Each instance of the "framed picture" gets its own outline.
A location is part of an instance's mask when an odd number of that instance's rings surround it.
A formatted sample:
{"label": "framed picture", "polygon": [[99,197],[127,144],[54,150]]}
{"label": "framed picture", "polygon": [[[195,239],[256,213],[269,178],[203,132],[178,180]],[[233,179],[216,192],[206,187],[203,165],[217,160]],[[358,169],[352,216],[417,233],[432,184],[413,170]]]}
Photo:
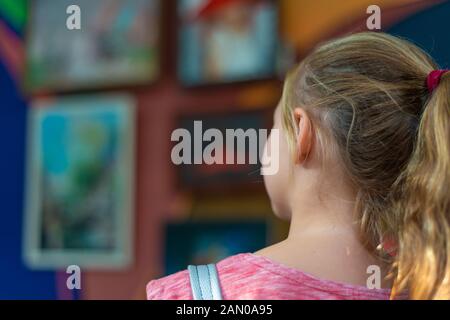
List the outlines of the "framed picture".
{"label": "framed picture", "polygon": [[183,84],[190,86],[217,83],[226,83],[270,78],[276,74],[278,33],[278,9],[275,1],[269,0],[178,0],[179,32],[179,42],[178,72]]}
{"label": "framed picture", "polygon": [[[190,156],[190,163],[183,162],[177,166],[178,178],[178,185],[180,189],[192,190],[208,192],[217,191],[236,190],[240,187],[249,189],[263,187],[263,178],[260,173],[260,153],[262,149],[260,130],[265,130],[269,135],[270,121],[273,109],[265,109],[250,111],[218,112],[197,113],[182,115],[178,118],[177,127],[186,130],[189,134],[191,140],[189,152]],[[210,163],[203,157],[199,163],[195,163],[196,153],[196,146],[200,144],[200,158],[204,155],[207,149],[217,142],[216,138],[207,139],[205,134],[209,129],[218,130],[221,136],[220,148],[211,152],[214,162]],[[257,137],[257,144],[250,145],[249,136]],[[172,154],[176,151],[177,141],[173,141]],[[239,158],[244,159],[243,163],[238,162]],[[239,131],[245,134],[238,135]]]}
{"label": "framed picture", "polygon": [[[160,9],[159,0],[75,0],[37,0],[32,2],[30,9],[30,18],[27,36],[27,56],[26,87],[32,91],[90,89],[112,86],[142,84],[153,80],[158,76],[159,60],[159,47],[160,29],[159,25]],[[68,30],[66,23],[69,16],[66,12],[67,8],[75,3],[80,9],[80,30]]]}
{"label": "framed picture", "polygon": [[187,268],[189,264],[197,265],[202,264],[215,263],[229,256],[241,253],[252,252],[256,251],[267,245],[267,240],[268,228],[266,222],[262,220],[247,221],[243,220],[227,221],[201,221],[197,222],[193,221],[168,225],[166,231],[166,266],[165,271],[167,275]]}
{"label": "framed picture", "polygon": [[134,142],[134,101],[126,95],[110,95],[108,96],[76,97],[51,100],[40,100],[34,103],[30,111],[28,131],[28,155],[24,242],[25,261],[31,268],[44,269],[66,268],[69,264],[87,268],[124,268],[132,261]]}

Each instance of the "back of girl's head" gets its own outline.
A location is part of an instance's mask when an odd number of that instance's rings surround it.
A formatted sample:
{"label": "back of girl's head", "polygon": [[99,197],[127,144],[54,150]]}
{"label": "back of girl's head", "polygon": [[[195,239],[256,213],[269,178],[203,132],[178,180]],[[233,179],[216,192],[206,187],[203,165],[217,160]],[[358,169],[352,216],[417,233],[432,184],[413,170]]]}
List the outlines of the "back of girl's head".
{"label": "back of girl's head", "polygon": [[300,105],[309,113],[315,125],[324,165],[338,157],[353,184],[357,190],[356,208],[357,220],[366,245],[373,250],[384,239],[392,239],[397,245],[397,253],[392,262],[394,281],[393,296],[401,290],[408,289],[412,299],[450,298],[450,93],[450,72],[443,75],[440,84],[431,94],[427,87],[426,80],[429,73],[438,67],[431,57],[412,43],[383,33],[367,32],[352,35],[324,44],[311,53],[287,78],[282,102],[284,127],[291,136],[295,131],[292,115],[292,109]]}

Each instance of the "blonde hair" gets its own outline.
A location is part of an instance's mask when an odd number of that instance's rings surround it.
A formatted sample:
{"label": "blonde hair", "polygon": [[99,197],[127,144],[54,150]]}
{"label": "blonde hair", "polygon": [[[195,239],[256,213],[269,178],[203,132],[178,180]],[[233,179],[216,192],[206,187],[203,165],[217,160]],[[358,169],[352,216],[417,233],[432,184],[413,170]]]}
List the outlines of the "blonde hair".
{"label": "blonde hair", "polygon": [[[431,57],[412,43],[384,33],[366,32],[352,35],[323,44],[316,49],[294,70],[287,77],[281,102],[283,126],[289,135],[292,147],[296,130],[292,109],[301,105],[312,118],[323,161],[327,162],[327,154],[335,153],[341,161],[350,181],[357,188],[356,207],[357,220],[366,246],[374,250],[383,239],[393,239],[397,245],[397,255],[390,260],[394,282],[391,299],[401,291],[408,290],[411,299],[450,299],[450,291],[450,80],[450,73],[444,74],[438,87],[430,95],[426,83],[427,74],[438,67]],[[381,259],[389,258],[379,253]]]}

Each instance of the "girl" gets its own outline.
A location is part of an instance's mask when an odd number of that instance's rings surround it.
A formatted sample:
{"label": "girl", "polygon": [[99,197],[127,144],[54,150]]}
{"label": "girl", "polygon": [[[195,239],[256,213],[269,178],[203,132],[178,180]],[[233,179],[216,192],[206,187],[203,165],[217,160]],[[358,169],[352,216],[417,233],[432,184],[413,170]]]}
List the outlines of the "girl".
{"label": "girl", "polygon": [[[274,117],[274,128],[280,129],[280,170],[276,175],[263,177],[276,216],[290,220],[290,230],[286,240],[254,253],[244,253],[224,259],[216,265],[222,297],[228,299],[450,299],[450,73],[437,68],[436,63],[423,51],[411,43],[386,34],[369,32],[351,35],[322,45],[309,55],[286,79],[283,95]],[[187,270],[148,283],[147,294],[149,299],[192,299],[190,279]],[[376,274],[380,271],[380,285],[367,280]]]}

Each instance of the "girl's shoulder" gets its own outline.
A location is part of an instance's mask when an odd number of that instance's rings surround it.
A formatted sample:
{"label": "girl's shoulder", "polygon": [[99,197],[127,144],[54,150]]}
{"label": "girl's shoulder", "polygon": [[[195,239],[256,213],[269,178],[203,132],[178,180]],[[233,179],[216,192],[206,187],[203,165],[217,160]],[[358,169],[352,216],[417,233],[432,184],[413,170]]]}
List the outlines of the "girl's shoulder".
{"label": "girl's shoulder", "polygon": [[[193,298],[190,284],[189,273],[186,269],[159,279],[153,280],[148,283],[146,289],[148,300],[192,300]],[[223,290],[223,280],[227,281],[231,277],[238,275],[243,277],[243,273],[249,273],[248,266],[245,262],[246,257],[250,253],[244,253],[240,254],[234,255],[220,261],[216,265]]]}
{"label": "girl's shoulder", "polygon": [[[216,264],[223,300],[251,300],[258,299],[291,300],[303,299],[314,300],[322,299],[331,300],[361,299],[380,300],[389,299],[390,289],[370,289],[366,287],[351,285],[317,278],[300,270],[291,268],[261,256],[250,253],[243,253],[226,258]],[[193,300],[188,270],[184,270],[157,280],[151,280],[147,286],[147,299],[152,300]]]}
{"label": "girl's shoulder", "polygon": [[190,285],[189,275],[187,270],[183,270],[160,279],[153,280],[148,283],[146,287],[147,299],[150,300],[192,300],[192,295]]}

